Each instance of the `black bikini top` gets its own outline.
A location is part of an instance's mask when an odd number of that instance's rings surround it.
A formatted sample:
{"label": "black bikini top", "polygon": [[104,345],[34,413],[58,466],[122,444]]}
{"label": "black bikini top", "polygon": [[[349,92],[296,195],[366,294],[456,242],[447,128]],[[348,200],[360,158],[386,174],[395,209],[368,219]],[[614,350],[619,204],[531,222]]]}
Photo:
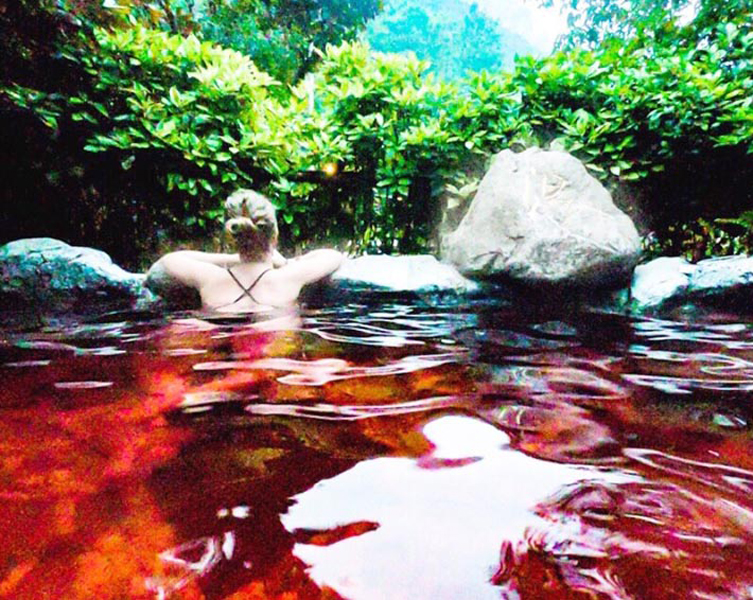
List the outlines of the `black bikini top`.
{"label": "black bikini top", "polygon": [[262,271],[251,284],[247,287],[244,286],[232,271],[230,267],[227,267],[226,270],[231,277],[241,289],[242,291],[241,295],[235,300],[227,305],[228,306],[237,303],[245,297],[250,298],[256,305],[264,305],[255,299],[251,292],[265,274],[272,270],[272,268],[268,268]]}

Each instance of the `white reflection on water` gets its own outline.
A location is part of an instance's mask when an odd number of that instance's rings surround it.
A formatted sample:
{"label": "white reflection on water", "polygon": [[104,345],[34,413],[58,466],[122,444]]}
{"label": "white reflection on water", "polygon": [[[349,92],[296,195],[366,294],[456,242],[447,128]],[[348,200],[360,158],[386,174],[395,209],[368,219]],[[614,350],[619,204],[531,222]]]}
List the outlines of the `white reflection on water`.
{"label": "white reflection on water", "polygon": [[[379,523],[375,530],[325,546],[297,543],[293,553],[310,566],[309,575],[320,586],[326,585],[350,599],[500,598],[500,590],[488,581],[499,565],[500,546],[504,540],[520,541],[526,528],[545,524],[531,509],[564,485],[596,478],[616,482],[634,480],[623,473],[544,462],[510,449],[507,435],[485,422],[465,416],[444,416],[427,423],[423,433],[436,446],[428,460],[386,457],[367,460],[295,497],[295,503],[281,519],[288,532],[300,529],[326,530],[349,523],[365,521]],[[443,459],[456,467],[424,468],[420,465],[439,465]]]}

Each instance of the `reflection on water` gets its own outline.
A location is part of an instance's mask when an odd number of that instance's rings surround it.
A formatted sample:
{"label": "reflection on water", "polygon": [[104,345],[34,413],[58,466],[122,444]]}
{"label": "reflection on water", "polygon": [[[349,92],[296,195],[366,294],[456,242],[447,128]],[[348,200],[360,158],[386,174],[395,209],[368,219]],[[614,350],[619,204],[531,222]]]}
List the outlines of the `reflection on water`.
{"label": "reflection on water", "polygon": [[744,598],[753,596],[753,454],[750,440],[753,337],[751,325],[719,316],[697,324],[625,318],[593,313],[539,314],[489,306],[462,309],[392,304],[312,310],[293,318],[257,323],[237,319],[205,320],[189,315],[120,315],[33,333],[7,332],[0,343],[0,480],[1,598]]}
{"label": "reflection on water", "polygon": [[283,525],[294,534],[298,528],[313,528],[325,531],[340,523],[374,521],[379,529],[331,546],[296,544],[292,553],[310,566],[309,574],[318,585],[330,585],[345,597],[358,598],[424,598],[497,598],[500,594],[492,576],[498,565],[501,541],[522,539],[529,527],[542,527],[531,508],[563,486],[594,477],[611,481],[621,476],[543,461],[510,449],[508,435],[483,421],[463,416],[443,416],[428,422],[421,431],[435,447],[417,459],[385,457],[362,461],[350,469],[293,498],[295,503],[283,517]]}

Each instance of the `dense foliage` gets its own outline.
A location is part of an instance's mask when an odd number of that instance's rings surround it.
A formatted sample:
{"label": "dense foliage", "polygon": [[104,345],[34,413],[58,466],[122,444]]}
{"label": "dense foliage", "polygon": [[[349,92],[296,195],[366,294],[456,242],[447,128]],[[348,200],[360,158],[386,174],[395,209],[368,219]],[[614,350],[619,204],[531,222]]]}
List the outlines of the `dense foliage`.
{"label": "dense foliage", "polygon": [[[355,247],[374,247],[386,250],[416,251],[428,242],[431,224],[429,209],[432,185],[438,184],[439,170],[453,163],[454,152],[442,107],[449,97],[451,88],[434,82],[425,72],[429,65],[410,56],[374,53],[361,43],[329,48],[314,76],[295,90],[289,108],[289,135],[300,141],[297,152],[291,156],[296,172],[316,171],[329,164],[337,171],[315,188],[286,181],[277,184],[278,197],[294,228],[293,235],[314,231],[319,235],[350,240]],[[292,210],[298,213],[294,224]]]}
{"label": "dense foliage", "polygon": [[[567,14],[568,32],[560,40],[559,45],[564,48],[582,47],[597,48],[607,42],[628,43],[634,46],[656,45],[665,46],[688,40],[696,42],[707,36],[717,24],[728,23],[743,25],[750,22],[753,9],[753,0],[617,0],[571,0],[558,6]],[[542,0],[540,4],[550,7],[554,6],[554,0]]]}
{"label": "dense foliage", "polygon": [[[141,25],[83,28],[75,36],[66,30],[55,57],[66,76],[50,81],[4,77],[3,110],[25,126],[22,152],[8,151],[7,159],[23,175],[6,190],[6,206],[27,206],[27,214],[62,214],[68,240],[101,246],[121,260],[134,259],[134,238],[147,240],[135,251],[153,251],[162,234],[171,239],[211,234],[220,221],[222,197],[240,185],[266,190],[280,207],[284,240],[293,245],[319,240],[346,244],[351,250],[414,251],[430,248],[443,190],[461,197],[472,193],[473,183],[463,178],[468,166],[503,148],[535,145],[568,149],[609,185],[629,186],[628,208],[645,217],[643,225],[662,231],[661,244],[680,234],[680,222],[701,219],[736,243],[706,245],[699,253],[746,249],[746,221],[738,215],[749,207],[753,185],[753,28],[749,20],[732,19],[703,28],[677,29],[673,44],[604,44],[597,50],[574,50],[542,59],[520,58],[513,72],[481,72],[449,84],[433,78],[429,64],[410,55],[381,54],[358,42],[314,50],[319,62],[311,73],[292,86],[274,80],[245,55],[186,34]],[[19,226],[12,209],[3,229]],[[30,149],[42,147],[45,153],[30,160]]]}
{"label": "dense foliage", "polygon": [[247,54],[258,67],[283,82],[294,82],[302,77],[318,59],[315,48],[323,48],[327,45],[353,40],[369,19],[373,18],[380,9],[381,0],[207,0],[195,9],[196,20],[207,39]]}

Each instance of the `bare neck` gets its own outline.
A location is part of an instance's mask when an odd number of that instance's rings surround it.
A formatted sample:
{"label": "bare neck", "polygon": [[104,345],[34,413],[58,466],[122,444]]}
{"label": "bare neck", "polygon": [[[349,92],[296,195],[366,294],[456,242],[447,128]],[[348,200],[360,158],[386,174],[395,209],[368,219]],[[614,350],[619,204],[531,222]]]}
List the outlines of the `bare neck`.
{"label": "bare neck", "polygon": [[273,262],[272,258],[273,254],[271,251],[261,254],[256,253],[252,254],[241,252],[239,254],[241,264],[267,264],[271,265]]}

